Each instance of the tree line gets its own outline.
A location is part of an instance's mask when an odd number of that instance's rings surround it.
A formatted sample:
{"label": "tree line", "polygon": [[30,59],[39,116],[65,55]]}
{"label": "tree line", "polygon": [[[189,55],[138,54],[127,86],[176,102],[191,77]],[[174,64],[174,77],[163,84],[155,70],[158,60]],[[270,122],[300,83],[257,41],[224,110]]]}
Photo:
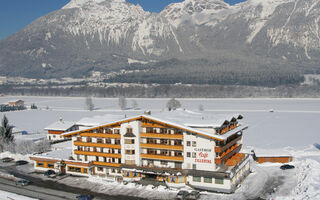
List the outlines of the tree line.
{"label": "tree line", "polygon": [[18,95],[41,96],[64,96],[85,97],[89,96],[96,97],[103,97],[118,98],[122,96],[130,98],[169,98],[173,97],[186,98],[230,98],[263,97],[285,98],[298,97],[320,97],[320,88],[316,85],[312,86],[304,85],[300,85],[280,86],[272,88],[268,87],[242,86],[232,86],[210,85],[197,85],[177,84],[171,85],[167,84],[157,85],[136,85],[138,84],[124,86],[119,84],[120,85],[116,85],[105,87],[91,87],[85,86],[81,87],[59,88],[33,87],[18,87],[6,85],[7,86],[0,86],[0,92],[9,95]]}

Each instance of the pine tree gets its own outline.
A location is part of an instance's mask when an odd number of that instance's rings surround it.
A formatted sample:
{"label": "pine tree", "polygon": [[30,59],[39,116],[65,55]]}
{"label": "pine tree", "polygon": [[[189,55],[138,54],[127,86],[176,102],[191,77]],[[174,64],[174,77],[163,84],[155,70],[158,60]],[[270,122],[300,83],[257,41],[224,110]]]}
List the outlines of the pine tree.
{"label": "pine tree", "polygon": [[2,120],[2,121],[0,129],[0,135],[1,147],[2,151],[7,147],[12,146],[10,145],[14,143],[14,137],[12,133],[12,128],[9,124],[8,120],[6,116],[4,116]]}

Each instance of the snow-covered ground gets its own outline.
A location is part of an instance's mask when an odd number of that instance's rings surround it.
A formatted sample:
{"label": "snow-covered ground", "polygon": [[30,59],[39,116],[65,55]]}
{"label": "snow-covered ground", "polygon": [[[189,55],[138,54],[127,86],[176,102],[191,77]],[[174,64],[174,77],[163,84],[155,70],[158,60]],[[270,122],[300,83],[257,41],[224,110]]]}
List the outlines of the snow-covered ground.
{"label": "snow-covered ground", "polygon": [[[249,125],[249,129],[245,131],[243,143],[246,151],[253,149],[260,152],[276,151],[289,153],[294,156],[295,169],[283,171],[279,169],[280,164],[254,164],[252,168],[254,172],[243,182],[235,194],[229,195],[203,193],[202,199],[251,199],[262,193],[265,198],[273,199],[320,199],[320,138],[317,125],[320,119],[320,99],[178,99],[181,103],[183,108],[193,111],[198,112],[199,105],[203,105],[206,115],[239,113],[244,116],[243,122]],[[0,113],[0,118],[5,114],[8,118],[10,123],[16,126],[21,130],[25,130],[31,133],[44,133],[43,128],[62,117],[65,121],[77,121],[85,117],[90,117],[107,114],[129,116],[140,114],[145,110],[150,110],[154,113],[164,110],[168,99],[134,99],[138,104],[140,109],[136,110],[130,109],[133,99],[127,99],[128,110],[121,111],[118,105],[118,99],[92,98],[96,109],[92,111],[85,110],[85,98],[51,97],[0,97],[0,104],[12,99],[22,99],[28,104],[35,103],[40,109],[4,113]],[[92,179],[85,181],[81,178],[75,182],[73,178],[67,178],[62,181],[78,186],[91,188],[98,191],[103,191],[113,194],[120,194],[143,197],[150,199],[159,198],[164,199],[173,198],[177,191],[164,188],[154,188],[147,186],[134,185],[130,184],[126,185],[107,183],[98,179]],[[16,136],[20,139],[37,138],[35,134],[28,136]],[[1,153],[0,157],[4,157]]]}
{"label": "snow-covered ground", "polygon": [[[244,123],[249,124],[249,129],[245,131],[244,146],[267,149],[272,148],[281,148],[288,147],[303,148],[311,144],[320,143],[320,139],[316,125],[320,118],[320,99],[179,99],[183,107],[189,110],[198,111],[199,105],[203,105],[205,114],[222,114],[239,113],[244,116]],[[9,122],[17,127],[21,130],[25,130],[31,133],[43,133],[46,126],[56,121],[61,117],[66,121],[77,121],[85,117],[92,117],[98,115],[113,114],[126,116],[130,116],[140,114],[145,110],[150,110],[153,112],[159,112],[165,108],[168,99],[134,99],[138,104],[139,110],[129,109],[121,112],[118,103],[118,99],[100,98],[93,98],[93,102],[95,106],[95,111],[89,111],[85,110],[85,98],[67,97],[0,97],[0,104],[6,102],[11,99],[22,99],[29,105],[34,103],[42,110],[29,110],[13,112],[0,113],[0,119],[5,114],[9,118]],[[127,104],[130,109],[133,99],[127,99]],[[27,137],[23,136],[20,137],[27,139],[33,137],[37,138],[37,135]],[[272,108],[275,112],[269,112]]]}
{"label": "snow-covered ground", "polygon": [[37,199],[27,197],[20,195],[19,195],[12,193],[4,191],[0,191],[0,200],[35,200]]}

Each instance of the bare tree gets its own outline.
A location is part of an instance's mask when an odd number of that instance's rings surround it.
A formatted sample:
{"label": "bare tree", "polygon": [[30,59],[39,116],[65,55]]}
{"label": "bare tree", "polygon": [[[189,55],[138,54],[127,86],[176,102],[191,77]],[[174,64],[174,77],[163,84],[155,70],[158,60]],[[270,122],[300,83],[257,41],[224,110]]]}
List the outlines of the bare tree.
{"label": "bare tree", "polygon": [[166,106],[169,111],[173,110],[177,110],[176,109],[181,107],[181,103],[177,100],[174,98],[173,98],[168,101]]}
{"label": "bare tree", "polygon": [[87,110],[92,111],[94,109],[94,105],[91,97],[87,97],[85,102],[86,108]]}
{"label": "bare tree", "polygon": [[132,107],[135,111],[138,107],[138,104],[136,100],[132,100]]}
{"label": "bare tree", "polygon": [[121,96],[120,95],[118,102],[119,100],[118,104],[119,102],[119,106],[121,110],[125,110],[127,107],[127,102],[125,97]]}
{"label": "bare tree", "polygon": [[200,111],[204,111],[204,107],[201,103],[198,107],[199,112]]}

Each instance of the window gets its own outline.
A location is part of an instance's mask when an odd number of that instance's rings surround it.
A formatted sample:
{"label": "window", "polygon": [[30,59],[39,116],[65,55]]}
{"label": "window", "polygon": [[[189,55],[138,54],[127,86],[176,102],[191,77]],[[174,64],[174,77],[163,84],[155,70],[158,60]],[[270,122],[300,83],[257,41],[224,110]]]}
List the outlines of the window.
{"label": "window", "polygon": [[88,173],[87,170],[88,169],[83,169],[83,173]]}
{"label": "window", "polygon": [[125,139],[125,144],[135,144],[135,140],[133,139]]}
{"label": "window", "polygon": [[97,141],[97,143],[103,143],[103,142],[101,138],[98,138]]}
{"label": "window", "polygon": [[127,133],[133,133],[133,132],[132,128],[127,128]]}
{"label": "window", "polygon": [[189,141],[187,141],[187,146],[191,146],[191,142]]}
{"label": "window", "polygon": [[44,165],[44,163],[42,163],[38,162],[37,165],[39,167],[43,167]]}
{"label": "window", "polygon": [[191,157],[191,153],[189,152],[187,152],[187,157]]}
{"label": "window", "polygon": [[201,177],[193,176],[193,181],[196,182],[201,182]]}
{"label": "window", "polygon": [[204,182],[207,183],[212,183],[212,178],[204,177]]}
{"label": "window", "polygon": [[97,171],[101,171],[99,172],[103,171],[103,168],[102,167],[98,167],[97,170]]}
{"label": "window", "polygon": [[192,169],[196,170],[196,164],[193,164],[192,167]]}
{"label": "window", "polygon": [[118,139],[116,139],[115,142],[115,144],[120,144],[120,140]]}
{"label": "window", "polygon": [[161,165],[167,165],[169,163],[166,161],[161,161]]}
{"label": "window", "polygon": [[87,139],[87,142],[92,142],[92,140],[89,136]]}
{"label": "window", "polygon": [[48,163],[48,168],[54,168],[54,164],[50,163]]}
{"label": "window", "polygon": [[192,141],[192,146],[195,147],[196,147],[196,141]]}
{"label": "window", "polygon": [[120,134],[120,129],[114,129],[114,134]]}
{"label": "window", "polygon": [[215,179],[215,184],[224,184],[224,179],[218,178]]}
{"label": "window", "polygon": [[131,140],[129,139],[125,139],[125,144],[131,144]]}
{"label": "window", "polygon": [[196,158],[196,152],[192,152],[192,158]]}

